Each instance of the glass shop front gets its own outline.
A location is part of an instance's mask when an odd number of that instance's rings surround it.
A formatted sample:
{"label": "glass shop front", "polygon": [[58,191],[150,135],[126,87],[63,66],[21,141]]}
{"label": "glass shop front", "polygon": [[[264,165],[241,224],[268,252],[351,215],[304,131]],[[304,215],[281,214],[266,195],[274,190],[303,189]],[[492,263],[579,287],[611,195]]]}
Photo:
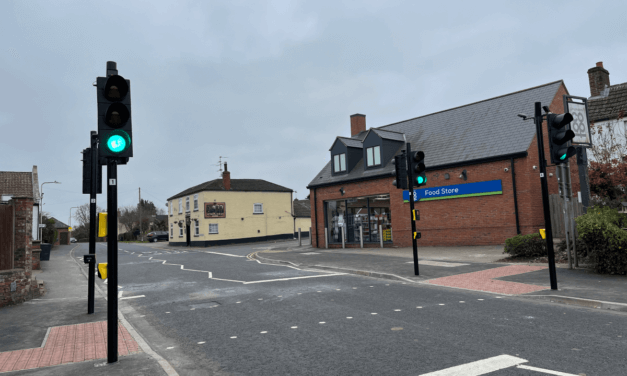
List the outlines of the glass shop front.
{"label": "glass shop front", "polygon": [[329,244],[341,244],[343,236],[345,243],[360,243],[361,237],[363,237],[363,243],[379,243],[382,237],[384,242],[392,242],[391,214],[390,209],[390,194],[377,195],[329,201],[324,201],[325,217],[325,226],[328,232],[328,238]]}

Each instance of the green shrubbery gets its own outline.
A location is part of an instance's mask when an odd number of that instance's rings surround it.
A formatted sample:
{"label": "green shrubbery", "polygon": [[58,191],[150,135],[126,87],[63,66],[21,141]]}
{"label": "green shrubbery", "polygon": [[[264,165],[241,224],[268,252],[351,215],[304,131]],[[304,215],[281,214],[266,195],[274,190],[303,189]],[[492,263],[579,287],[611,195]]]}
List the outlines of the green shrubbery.
{"label": "green shrubbery", "polygon": [[627,217],[617,212],[617,210],[609,207],[593,207],[588,209],[586,214],[575,219],[577,224],[577,229],[579,236],[585,243],[589,249],[591,258],[595,266],[595,270],[599,273],[616,274],[627,274],[627,231],[621,229],[627,227]]}
{"label": "green shrubbery", "polygon": [[535,234],[522,235],[518,235],[512,238],[506,240],[504,252],[509,254],[513,257],[543,257],[548,255],[546,245],[546,241],[541,238],[539,233],[533,233]]}

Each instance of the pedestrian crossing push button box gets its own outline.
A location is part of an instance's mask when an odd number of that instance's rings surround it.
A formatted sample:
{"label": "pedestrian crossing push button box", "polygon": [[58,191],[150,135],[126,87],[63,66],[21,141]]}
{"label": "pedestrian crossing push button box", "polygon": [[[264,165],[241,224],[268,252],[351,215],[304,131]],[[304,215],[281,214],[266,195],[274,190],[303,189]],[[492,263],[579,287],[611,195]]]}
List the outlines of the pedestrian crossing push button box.
{"label": "pedestrian crossing push button box", "polygon": [[84,263],[87,264],[95,263],[96,259],[95,260],[95,255],[90,254],[86,254],[85,256],[84,254]]}
{"label": "pedestrian crossing push button box", "polygon": [[107,279],[107,263],[99,263],[98,266],[97,271],[98,269],[98,274],[99,278],[103,279]]}

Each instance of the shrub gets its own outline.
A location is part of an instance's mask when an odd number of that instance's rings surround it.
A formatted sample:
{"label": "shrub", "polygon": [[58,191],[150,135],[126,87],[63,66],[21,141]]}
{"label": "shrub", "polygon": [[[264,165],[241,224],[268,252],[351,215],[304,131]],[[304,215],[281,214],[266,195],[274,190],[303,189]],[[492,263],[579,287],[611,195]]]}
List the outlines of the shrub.
{"label": "shrub", "polygon": [[595,266],[595,270],[599,273],[614,274],[627,274],[627,231],[621,229],[627,224],[627,218],[610,207],[602,207],[596,206],[588,209],[587,214],[581,216],[575,219],[577,224],[577,230],[581,239],[585,242],[592,254],[591,256]]}
{"label": "shrub", "polygon": [[547,256],[548,254],[546,246],[546,241],[541,238],[539,233],[532,233],[534,234],[522,235],[518,235],[512,238],[506,240],[504,253],[508,253],[513,257],[540,257]]}

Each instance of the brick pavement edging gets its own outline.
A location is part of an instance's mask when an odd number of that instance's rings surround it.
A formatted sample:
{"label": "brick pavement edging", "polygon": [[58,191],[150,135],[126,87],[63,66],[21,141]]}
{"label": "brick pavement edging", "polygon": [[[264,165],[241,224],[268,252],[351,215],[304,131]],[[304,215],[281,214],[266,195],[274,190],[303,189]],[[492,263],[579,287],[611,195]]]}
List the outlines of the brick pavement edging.
{"label": "brick pavement edging", "polygon": [[[4,352],[0,353],[0,373],[21,370],[94,360],[107,357],[107,321],[96,322],[63,326],[52,327],[42,347]],[[123,356],[140,352],[139,346],[123,325],[119,322],[118,331],[118,355]]]}

